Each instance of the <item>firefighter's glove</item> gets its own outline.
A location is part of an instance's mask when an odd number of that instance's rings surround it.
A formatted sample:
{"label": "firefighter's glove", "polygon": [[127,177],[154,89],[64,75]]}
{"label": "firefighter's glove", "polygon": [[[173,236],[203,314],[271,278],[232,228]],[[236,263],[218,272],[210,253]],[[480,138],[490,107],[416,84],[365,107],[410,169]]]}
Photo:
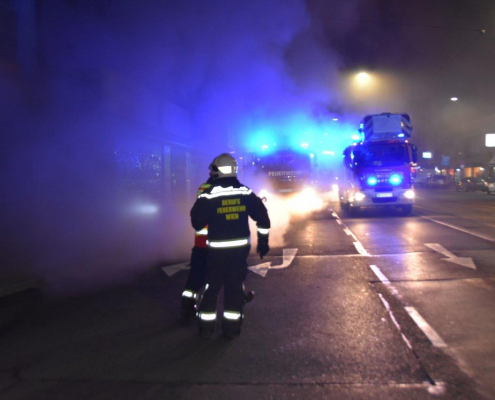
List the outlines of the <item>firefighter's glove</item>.
{"label": "firefighter's glove", "polygon": [[260,256],[261,260],[268,253],[270,249],[268,243],[268,234],[262,234],[258,233],[258,237],[257,252]]}

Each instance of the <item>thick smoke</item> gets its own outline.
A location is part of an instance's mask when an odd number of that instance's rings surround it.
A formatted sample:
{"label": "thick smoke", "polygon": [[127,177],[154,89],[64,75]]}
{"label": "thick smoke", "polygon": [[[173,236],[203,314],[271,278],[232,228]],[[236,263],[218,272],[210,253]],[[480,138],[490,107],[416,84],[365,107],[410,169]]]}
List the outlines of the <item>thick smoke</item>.
{"label": "thick smoke", "polygon": [[[1,118],[12,140],[5,148],[4,169],[9,194],[3,200],[9,218],[4,218],[5,230],[11,233],[3,242],[4,265],[17,270],[21,264],[32,275],[42,279],[48,288],[60,292],[71,292],[124,281],[154,265],[188,259],[193,240],[188,213],[194,199],[194,189],[206,179],[208,162],[217,154],[244,145],[247,125],[257,126],[267,120],[288,121],[294,112],[325,120],[329,104],[339,103],[335,95],[337,59],[334,54],[322,50],[318,32],[314,31],[304,2],[279,0],[242,2],[220,1],[142,2],[110,2],[100,7],[84,2],[44,2],[39,11],[37,47],[40,57],[34,71],[17,82],[8,76],[2,84],[2,104],[9,104]],[[165,159],[160,140],[166,131],[172,141],[176,138],[189,146],[190,170],[188,183],[171,174],[171,193],[165,198],[158,185],[162,182],[153,174],[160,158]],[[130,175],[115,165],[131,167],[137,154],[144,169]],[[181,112],[191,122],[181,127]],[[273,238],[283,236],[285,221]],[[172,153],[171,164],[178,162]]]}
{"label": "thick smoke", "polygon": [[[134,274],[164,262],[187,260],[193,239],[188,213],[194,201],[195,188],[207,178],[207,165],[215,155],[234,150],[236,155],[252,150],[250,139],[260,132],[275,136],[277,141],[307,129],[329,138],[328,165],[333,174],[349,133],[364,114],[387,111],[411,113],[417,144],[432,145],[456,132],[473,132],[476,126],[488,131],[493,124],[490,102],[483,101],[491,96],[494,80],[480,81],[493,67],[493,52],[487,52],[487,41],[472,42],[478,32],[453,29],[433,29],[422,26],[482,27],[493,15],[478,7],[467,10],[448,6],[441,12],[429,1],[411,9],[406,2],[381,1],[257,0],[242,3],[225,0],[88,2],[60,0],[35,2],[37,25],[17,44],[28,47],[31,36],[37,36],[31,48],[19,48],[19,54],[39,55],[34,66],[23,56],[0,70],[0,114],[5,141],[2,146],[1,171],[4,184],[2,231],[2,266],[10,271],[24,270],[58,291],[75,291],[130,279]],[[352,87],[351,73],[363,68],[373,72],[380,84],[375,90]],[[448,102],[453,90],[472,94],[471,101],[456,107]],[[277,243],[282,243],[288,212],[278,220]],[[247,186],[257,186],[256,178],[242,177]],[[470,59],[482,60],[473,67]],[[454,59],[461,49],[469,49]],[[338,115],[339,125],[332,123]]]}

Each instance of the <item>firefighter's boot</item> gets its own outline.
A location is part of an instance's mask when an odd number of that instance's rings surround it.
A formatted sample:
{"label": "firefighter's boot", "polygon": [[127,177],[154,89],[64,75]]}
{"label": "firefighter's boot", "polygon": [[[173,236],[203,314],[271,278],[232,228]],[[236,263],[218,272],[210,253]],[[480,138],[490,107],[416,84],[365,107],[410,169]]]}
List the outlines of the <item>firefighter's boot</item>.
{"label": "firefighter's boot", "polygon": [[241,332],[241,320],[237,321],[225,320],[225,318],[222,322],[222,330],[223,336],[229,339],[231,339],[235,338],[239,336]]}
{"label": "firefighter's boot", "polygon": [[194,298],[190,297],[184,297],[183,295],[181,302],[180,316],[184,319],[194,317],[196,313],[196,301]]}
{"label": "firefighter's boot", "polygon": [[244,294],[244,304],[246,304],[250,302],[254,299],[255,293],[254,291],[249,291]]}
{"label": "firefighter's boot", "polygon": [[223,336],[227,338],[232,339],[240,335],[243,316],[242,312],[224,311],[222,322],[222,326]]}
{"label": "firefighter's boot", "polygon": [[215,325],[216,325],[215,321],[204,321],[198,320],[199,331],[199,335],[203,338],[207,339],[211,339],[213,336],[215,332]]}

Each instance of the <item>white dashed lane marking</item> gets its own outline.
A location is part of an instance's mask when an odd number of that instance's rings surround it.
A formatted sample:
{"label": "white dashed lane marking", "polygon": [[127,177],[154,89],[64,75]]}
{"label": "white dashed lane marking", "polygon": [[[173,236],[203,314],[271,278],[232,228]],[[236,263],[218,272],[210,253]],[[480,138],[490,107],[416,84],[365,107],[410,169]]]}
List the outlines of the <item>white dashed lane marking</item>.
{"label": "white dashed lane marking", "polygon": [[443,340],[438,334],[427,322],[418,312],[414,307],[405,307],[405,309],[411,317],[428,338],[435,347],[446,348],[447,346]]}
{"label": "white dashed lane marking", "polygon": [[354,239],[353,243],[357,251],[360,255],[367,256],[371,256],[368,252],[357,238],[353,232],[344,224],[338,215],[333,209],[329,209],[332,213],[332,214],[336,219],[337,223],[341,226],[346,234],[346,235],[350,236]]}
{"label": "white dashed lane marking", "polygon": [[[435,347],[447,347],[446,343],[442,339],[434,329],[427,322],[419,313],[415,308],[406,305],[404,308],[416,324],[423,332]],[[376,265],[370,265],[370,267],[375,274],[380,280],[383,283],[389,288],[394,296],[399,297],[402,301],[402,298],[399,293],[396,289],[391,283],[389,279],[384,275]]]}

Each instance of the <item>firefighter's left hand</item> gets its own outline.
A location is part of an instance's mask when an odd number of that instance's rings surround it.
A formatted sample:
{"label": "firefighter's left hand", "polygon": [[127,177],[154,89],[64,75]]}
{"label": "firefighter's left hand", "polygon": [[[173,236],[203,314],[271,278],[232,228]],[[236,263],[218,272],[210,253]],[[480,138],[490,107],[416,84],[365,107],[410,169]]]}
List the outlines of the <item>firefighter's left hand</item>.
{"label": "firefighter's left hand", "polygon": [[260,256],[261,259],[268,253],[270,249],[268,243],[258,243],[257,248],[257,252]]}

